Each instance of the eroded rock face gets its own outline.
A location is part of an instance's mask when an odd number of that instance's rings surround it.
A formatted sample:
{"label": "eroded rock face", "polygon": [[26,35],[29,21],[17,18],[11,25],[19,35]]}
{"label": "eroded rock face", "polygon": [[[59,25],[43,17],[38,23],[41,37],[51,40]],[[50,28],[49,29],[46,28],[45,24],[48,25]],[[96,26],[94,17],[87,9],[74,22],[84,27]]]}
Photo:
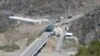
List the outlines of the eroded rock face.
{"label": "eroded rock face", "polygon": [[88,43],[92,41],[94,39],[100,39],[100,7],[97,7],[96,9],[88,13],[84,16],[82,17],[78,20],[74,21],[70,29],[71,32],[75,32],[74,33],[79,39],[80,43]]}

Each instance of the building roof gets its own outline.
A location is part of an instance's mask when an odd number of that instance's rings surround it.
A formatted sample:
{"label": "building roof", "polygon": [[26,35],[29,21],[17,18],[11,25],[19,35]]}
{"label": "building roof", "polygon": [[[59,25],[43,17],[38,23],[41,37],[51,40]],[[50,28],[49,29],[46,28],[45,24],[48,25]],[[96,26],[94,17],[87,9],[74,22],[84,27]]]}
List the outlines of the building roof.
{"label": "building roof", "polygon": [[73,35],[73,33],[67,32],[66,31],[65,35]]}

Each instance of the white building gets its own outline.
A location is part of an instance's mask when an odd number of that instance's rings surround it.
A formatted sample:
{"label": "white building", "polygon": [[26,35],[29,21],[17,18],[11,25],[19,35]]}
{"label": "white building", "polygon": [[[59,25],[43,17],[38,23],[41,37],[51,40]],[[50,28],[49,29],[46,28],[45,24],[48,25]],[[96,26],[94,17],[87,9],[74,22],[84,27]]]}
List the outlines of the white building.
{"label": "white building", "polygon": [[65,39],[73,39],[73,36],[72,38],[73,34],[74,33],[66,32],[65,35]]}

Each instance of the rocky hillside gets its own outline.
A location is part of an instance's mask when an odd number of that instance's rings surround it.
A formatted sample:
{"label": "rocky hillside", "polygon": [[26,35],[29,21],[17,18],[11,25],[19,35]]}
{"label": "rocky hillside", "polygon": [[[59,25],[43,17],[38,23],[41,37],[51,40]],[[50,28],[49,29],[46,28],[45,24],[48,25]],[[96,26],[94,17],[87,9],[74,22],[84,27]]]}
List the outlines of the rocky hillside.
{"label": "rocky hillside", "polygon": [[[91,9],[91,6],[96,4],[98,4],[94,2],[98,0],[0,0],[0,10],[3,10],[12,11],[16,13],[21,13],[25,15],[39,15],[50,14],[54,14],[66,12],[71,11],[72,12],[77,10],[80,11],[78,10],[85,11],[86,8],[87,10],[88,8]],[[84,9],[84,10],[79,9],[81,8]]]}
{"label": "rocky hillside", "polygon": [[4,14],[0,12],[0,33],[4,33],[6,31],[10,28],[14,27],[14,26],[16,22],[15,20],[8,19],[8,17],[4,15]]}
{"label": "rocky hillside", "polygon": [[88,13],[83,17],[82,17],[78,20],[77,20],[74,22],[73,23],[71,27],[70,31],[74,32],[74,33],[79,39],[80,43],[88,43],[92,41],[94,39],[100,39],[100,7],[97,7],[96,9]]}

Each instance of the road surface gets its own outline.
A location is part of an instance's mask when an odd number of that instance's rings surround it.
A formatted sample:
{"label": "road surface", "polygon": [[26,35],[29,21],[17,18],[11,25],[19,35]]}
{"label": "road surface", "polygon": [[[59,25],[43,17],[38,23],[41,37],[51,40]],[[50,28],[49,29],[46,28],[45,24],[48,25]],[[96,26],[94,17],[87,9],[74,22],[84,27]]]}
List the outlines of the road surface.
{"label": "road surface", "polygon": [[65,26],[61,24],[65,23],[69,23],[67,26],[67,28],[69,28],[72,21],[73,21],[80,18],[80,17],[84,16],[84,14],[80,14],[80,15],[73,16],[72,18],[63,20],[62,19],[61,23],[58,24],[63,26],[61,26],[62,30],[60,36],[60,37],[57,44],[55,49],[57,50],[55,51],[61,51],[62,45],[63,40],[65,35],[64,34],[66,33]]}
{"label": "road surface", "polygon": [[49,37],[48,37],[50,34],[50,32],[44,32],[41,36],[41,37],[37,39],[24,51],[20,56],[31,56],[35,55],[40,48],[46,43]]}

